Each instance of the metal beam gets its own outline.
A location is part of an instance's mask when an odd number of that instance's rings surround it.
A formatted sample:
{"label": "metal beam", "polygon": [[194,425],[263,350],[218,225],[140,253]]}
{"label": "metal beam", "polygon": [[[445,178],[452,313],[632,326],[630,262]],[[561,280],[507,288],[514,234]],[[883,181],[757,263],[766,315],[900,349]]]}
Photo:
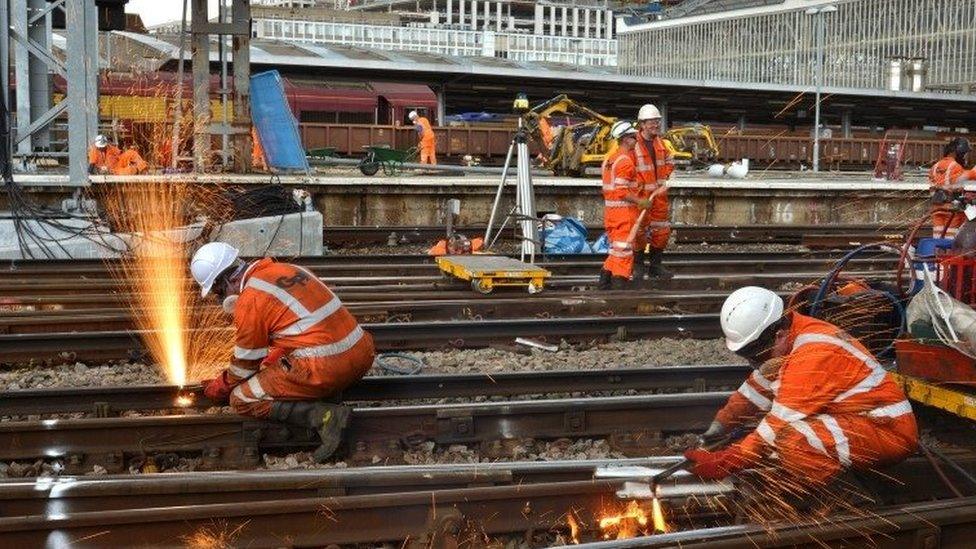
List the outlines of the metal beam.
{"label": "metal beam", "polygon": [[[210,103],[209,34],[193,32],[192,37],[192,54],[194,131],[193,154],[194,171],[200,173],[206,171],[210,162],[210,134],[209,130],[211,115]],[[208,21],[207,0],[191,0],[191,17],[194,22]]]}
{"label": "metal beam", "polygon": [[234,92],[233,99],[233,125],[238,132],[234,139],[235,161],[235,171],[243,173],[251,172],[251,160],[252,150],[251,131],[250,93],[249,89],[250,79],[250,2],[246,0],[233,0],[232,9],[232,23],[239,25],[247,25],[248,31],[243,34],[238,34],[233,37],[232,51]]}
{"label": "metal beam", "polygon": [[68,114],[69,158],[69,185],[88,186],[88,161],[87,150],[98,131],[99,100],[98,93],[98,71],[99,67],[98,44],[97,10],[94,0],[73,0],[66,3],[66,18],[67,74],[68,92],[66,97]]}

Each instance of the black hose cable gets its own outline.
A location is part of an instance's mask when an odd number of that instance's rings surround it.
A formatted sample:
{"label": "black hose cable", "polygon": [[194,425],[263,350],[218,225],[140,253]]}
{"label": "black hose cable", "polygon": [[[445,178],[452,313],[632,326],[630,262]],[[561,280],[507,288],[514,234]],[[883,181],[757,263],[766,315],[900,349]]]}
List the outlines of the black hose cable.
{"label": "black hose cable", "polygon": [[[400,375],[413,375],[417,374],[424,369],[426,365],[423,359],[416,356],[403,353],[381,353],[375,357],[374,364],[385,372]],[[415,367],[403,367],[392,363],[388,360],[396,358],[415,363]]]}

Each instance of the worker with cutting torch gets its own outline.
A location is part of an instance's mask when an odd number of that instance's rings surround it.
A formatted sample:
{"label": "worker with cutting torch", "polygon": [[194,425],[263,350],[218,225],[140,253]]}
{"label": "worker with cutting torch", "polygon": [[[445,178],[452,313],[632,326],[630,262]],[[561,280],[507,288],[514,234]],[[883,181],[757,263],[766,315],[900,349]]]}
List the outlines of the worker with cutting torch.
{"label": "worker with cutting torch", "polygon": [[192,275],[202,289],[202,296],[214,295],[233,318],[236,334],[230,365],[215,379],[205,383],[205,395],[216,403],[229,401],[235,412],[247,416],[272,419],[315,429],[321,437],[321,445],[313,455],[320,463],[334,454],[350,415],[349,407],[318,400],[336,394],[364,376],[372,365],[375,353],[372,338],[321,280],[305,268],[267,258],[250,261],[241,260],[237,249],[221,241],[204,244],[193,256],[190,267]]}
{"label": "worker with cutting torch", "polygon": [[622,289],[630,287],[634,272],[634,245],[638,231],[647,210],[651,207],[653,196],[642,196],[638,182],[633,153],[638,133],[631,123],[626,121],[618,121],[611,127],[611,137],[617,140],[617,149],[605,158],[602,167],[602,189],[604,200],[604,223],[609,243],[608,256],[601,271],[598,285],[600,289]]}
{"label": "worker with cutting torch", "polygon": [[762,463],[779,466],[798,480],[809,485],[823,485],[848,468],[863,470],[901,461],[915,452],[918,445],[917,428],[911,405],[899,385],[863,344],[828,322],[794,312],[785,312],[782,298],[770,290],[758,287],[743,287],[729,295],[722,308],[720,320],[728,348],[757,367],[719,412],[703,438],[716,438],[754,418],[760,419],[756,428],[743,439],[719,451],[690,450],[685,455],[692,462],[691,471],[705,479],[719,479]]}

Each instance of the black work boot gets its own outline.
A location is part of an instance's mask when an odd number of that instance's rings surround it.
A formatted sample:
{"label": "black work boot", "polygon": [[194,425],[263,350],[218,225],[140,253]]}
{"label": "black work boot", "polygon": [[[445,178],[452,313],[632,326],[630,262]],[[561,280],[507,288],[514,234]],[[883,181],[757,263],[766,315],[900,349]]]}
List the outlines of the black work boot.
{"label": "black work boot", "polygon": [[597,289],[602,290],[609,290],[611,287],[611,280],[612,276],[611,272],[603,268],[600,273],[599,280],[597,285]]}
{"label": "black work boot", "polygon": [[633,271],[632,286],[639,288],[642,287],[643,283],[648,277],[647,254],[642,250],[635,250],[634,255]]}
{"label": "black work boot", "polygon": [[344,405],[312,401],[276,401],[272,403],[270,418],[276,420],[318,430],[322,444],[314,451],[313,456],[316,462],[323,463],[333,454],[341,442],[343,430],[347,427],[351,409]]}
{"label": "black work boot", "polygon": [[613,276],[611,279],[611,289],[616,290],[624,290],[629,289],[633,286],[631,280],[625,277]]}
{"label": "black work boot", "polygon": [[663,256],[663,250],[652,249],[648,254],[649,264],[647,272],[650,278],[665,280],[669,280],[673,277],[673,273],[665,269],[662,264]]}

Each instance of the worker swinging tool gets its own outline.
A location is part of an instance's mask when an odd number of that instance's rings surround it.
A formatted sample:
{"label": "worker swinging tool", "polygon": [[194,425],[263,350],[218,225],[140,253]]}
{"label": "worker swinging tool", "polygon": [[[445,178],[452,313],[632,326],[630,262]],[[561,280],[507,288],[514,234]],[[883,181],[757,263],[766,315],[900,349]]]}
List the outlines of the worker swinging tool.
{"label": "worker swinging tool", "polygon": [[[517,129],[507,153],[501,177],[484,237],[485,248],[490,250],[510,220],[514,220],[518,228],[521,245],[520,260],[494,255],[449,255],[436,258],[439,268],[444,272],[462,280],[469,281],[474,289],[481,293],[489,293],[497,286],[525,286],[531,294],[542,291],[545,279],[550,276],[550,272],[534,265],[535,257],[539,243],[539,231],[534,192],[531,176],[531,159],[528,149],[529,131],[523,119],[530,108],[526,94],[519,94],[514,101],[513,110],[519,115]],[[516,162],[516,190],[515,203],[498,228],[494,230],[500,211],[501,203],[514,155]]]}

